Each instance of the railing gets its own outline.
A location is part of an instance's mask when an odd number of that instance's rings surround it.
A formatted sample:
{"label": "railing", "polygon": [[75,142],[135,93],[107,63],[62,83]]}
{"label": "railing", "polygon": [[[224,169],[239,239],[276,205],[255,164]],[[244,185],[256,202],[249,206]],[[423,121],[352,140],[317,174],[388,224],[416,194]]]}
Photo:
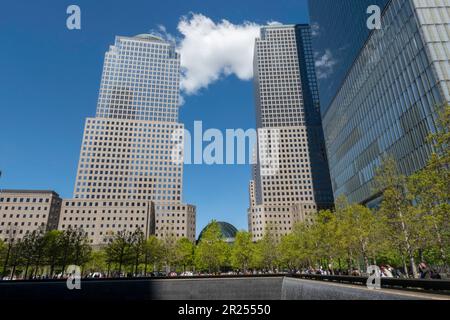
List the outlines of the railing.
{"label": "railing", "polygon": [[[446,292],[450,293],[450,281],[446,280],[440,280],[410,279],[388,278],[381,278],[381,287],[386,288],[430,290],[435,291]],[[358,276],[325,275],[296,274],[292,274],[287,277],[312,280],[325,281],[345,284],[366,285],[368,277]]]}
{"label": "railing", "polygon": [[[82,277],[82,281],[108,281],[112,280],[117,281],[144,280],[168,280],[191,279],[216,279],[239,278],[279,278],[289,275],[286,273],[276,273],[272,274],[266,273],[268,274],[241,274],[231,275],[227,274],[209,275],[180,276],[152,276],[148,275],[147,277],[142,276],[134,277],[101,277],[103,278]],[[27,279],[5,280],[0,279],[0,283],[19,283],[34,282],[38,283],[41,282],[66,282],[68,278],[43,278],[41,279]]]}
{"label": "railing", "polygon": [[[326,275],[302,274],[277,274],[241,275],[210,275],[178,277],[133,277],[111,278],[82,278],[83,281],[112,281],[155,280],[197,279],[216,279],[239,278],[259,278],[282,277],[287,277],[310,280],[323,281],[335,283],[359,285],[365,286],[367,282],[368,277],[360,276]],[[446,280],[403,279],[392,278],[381,278],[381,288],[402,289],[408,289],[432,291],[443,293],[450,294],[450,281]],[[23,282],[21,283],[32,282],[65,282],[67,279],[36,279],[32,280],[0,281],[0,283]]]}

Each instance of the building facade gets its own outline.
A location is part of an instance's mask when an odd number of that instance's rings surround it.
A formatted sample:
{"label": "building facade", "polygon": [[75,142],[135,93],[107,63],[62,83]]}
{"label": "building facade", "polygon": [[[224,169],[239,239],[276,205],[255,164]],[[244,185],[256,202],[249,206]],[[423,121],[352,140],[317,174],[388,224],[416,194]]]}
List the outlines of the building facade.
{"label": "building facade", "polygon": [[325,113],[339,88],[348,71],[364,45],[371,31],[366,25],[368,17],[367,10],[369,6],[376,5],[382,11],[389,0],[308,0],[310,20],[312,28],[312,41],[314,54],[317,61],[317,75],[322,115]]}
{"label": "building facade", "polygon": [[151,35],[144,34],[133,37],[116,37],[115,43],[106,53],[98,101],[96,117],[86,120],[73,198],[88,201],[142,201],[153,202],[155,209],[155,231],[157,236],[186,237],[195,241],[195,206],[182,204],[183,162],[173,160],[173,151],[179,144],[178,136],[183,127],[178,121],[180,73],[180,55],[176,53],[174,44]]}
{"label": "building facade", "polygon": [[266,232],[271,232],[278,238],[291,232],[300,215],[294,214],[294,208],[300,206],[313,214],[319,209],[328,208],[333,205],[333,199],[323,136],[319,101],[311,40],[311,28],[307,25],[273,25],[262,28],[260,38],[256,39],[254,55],[254,76],[258,139],[258,161],[253,170],[253,179],[250,183],[250,207],[248,211],[249,228],[254,241],[260,240]]}
{"label": "building facade", "polygon": [[144,234],[146,238],[155,233],[155,226],[154,207],[153,203],[145,200],[138,200],[120,201],[73,199],[66,199],[62,202],[60,219],[58,228],[59,230],[76,229],[82,229],[89,238],[91,245],[100,245],[109,243],[117,232],[125,230],[129,232],[133,232],[139,228]]}
{"label": "building facade", "polygon": [[[342,34],[349,34],[337,25],[333,36],[323,33],[319,35],[334,43],[334,47],[349,45],[353,46],[353,52],[358,52],[352,61],[343,64],[348,65],[345,76],[338,74],[332,80],[340,83],[323,116],[323,122],[334,196],[345,195],[351,201],[375,206],[379,201],[379,194],[374,185],[375,170],[381,163],[384,157],[389,156],[395,159],[401,172],[407,176],[424,167],[433,149],[426,137],[436,130],[436,117],[441,106],[450,102],[450,0],[393,0],[381,2],[383,10],[381,20],[381,29],[371,31],[366,28],[367,10],[360,6],[358,11],[349,10],[338,18],[345,20],[355,19],[362,24],[357,30],[365,28],[360,37],[349,42]],[[319,25],[327,23],[328,10],[312,10],[311,20]],[[345,0],[339,1],[339,5],[348,6],[354,5],[356,1]],[[333,1],[315,0],[310,2],[312,7]],[[321,93],[328,91],[327,87],[321,87]],[[314,43],[326,43],[323,39]],[[315,49],[320,50],[323,46]]]}
{"label": "building facade", "polygon": [[60,217],[60,210],[62,201],[58,194],[53,191],[41,190],[0,190],[0,239],[7,241],[21,240],[26,234],[41,228],[45,231],[57,229]]}

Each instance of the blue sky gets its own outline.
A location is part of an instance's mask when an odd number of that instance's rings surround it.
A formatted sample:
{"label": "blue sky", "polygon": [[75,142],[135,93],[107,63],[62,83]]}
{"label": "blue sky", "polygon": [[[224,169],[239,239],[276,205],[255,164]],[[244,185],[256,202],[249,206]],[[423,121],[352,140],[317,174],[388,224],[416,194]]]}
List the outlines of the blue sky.
{"label": "blue sky", "polygon": [[[211,0],[119,1],[27,1],[3,1],[0,13],[0,38],[2,43],[0,53],[0,168],[3,172],[0,182],[0,188],[49,189],[57,191],[62,197],[69,199],[72,195],[85,117],[95,116],[95,111],[104,55],[109,46],[113,44],[115,35],[133,35],[158,29],[158,25],[164,25],[170,34],[180,37],[177,27],[181,17],[194,13],[202,14],[218,23],[224,18],[234,24],[241,24],[246,21],[263,24],[273,20],[287,24],[308,22],[306,0],[280,0],[274,1],[238,0],[216,1]],[[248,185],[251,169],[246,165],[223,166],[187,165],[184,174],[184,201],[197,206],[197,233],[212,219],[223,220],[231,223],[240,229],[247,229]],[[195,120],[202,120],[204,129],[211,128],[253,128],[255,124],[252,82],[240,80],[233,74],[215,82],[193,95],[185,96],[185,102],[180,111],[180,120],[190,130]],[[71,3],[80,6],[82,15],[81,30],[69,31],[66,27],[66,9]]]}

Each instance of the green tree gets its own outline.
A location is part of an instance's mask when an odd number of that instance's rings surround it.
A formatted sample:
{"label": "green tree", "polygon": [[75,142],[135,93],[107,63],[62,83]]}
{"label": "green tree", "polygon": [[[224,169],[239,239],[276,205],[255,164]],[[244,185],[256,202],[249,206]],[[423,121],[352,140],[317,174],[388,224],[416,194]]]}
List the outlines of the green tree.
{"label": "green tree", "polygon": [[231,263],[233,267],[241,270],[245,272],[249,269],[252,264],[254,260],[255,250],[255,246],[252,241],[252,237],[250,233],[243,231],[239,231],[236,235],[234,243],[231,250]]}
{"label": "green tree", "polygon": [[161,262],[163,253],[163,246],[161,242],[156,236],[152,235],[145,241],[143,251],[144,274],[146,277],[147,275],[147,269],[149,264],[153,265],[153,271],[155,271],[155,265],[159,264]]}
{"label": "green tree", "polygon": [[45,262],[45,250],[46,244],[45,233],[45,229],[43,225],[39,228],[31,232],[31,240],[28,245],[31,252],[31,255],[34,266],[34,274],[35,278],[39,273],[39,269]]}
{"label": "green tree", "polygon": [[357,204],[350,204],[344,199],[339,199],[336,211],[336,215],[338,219],[339,229],[339,237],[336,241],[342,241],[340,250],[346,247],[350,249],[351,251],[359,254],[362,258],[366,269],[370,264],[370,259],[374,260],[379,251],[382,249],[383,238],[380,234],[381,230],[383,230],[383,225],[379,223],[376,215],[367,207]]}
{"label": "green tree", "polygon": [[229,251],[229,246],[224,240],[219,225],[216,221],[212,221],[208,226],[204,232],[200,241],[195,251],[195,262],[199,270],[208,270],[209,273],[214,272],[218,272],[220,268],[226,265]]}
{"label": "green tree", "polygon": [[300,248],[298,247],[299,241],[298,235],[293,232],[283,237],[282,237],[281,241],[279,245],[280,261],[282,265],[286,267],[293,272],[297,270],[302,263],[301,254]]}
{"label": "green tree", "polygon": [[194,262],[194,253],[195,247],[194,245],[189,239],[185,238],[181,238],[176,242],[175,247],[175,262],[178,266],[182,266],[183,267],[183,271],[186,271],[186,268],[189,267],[193,266]]}
{"label": "green tree", "polygon": [[4,263],[6,258],[7,246],[5,242],[1,239],[0,240],[0,264],[2,267]]}
{"label": "green tree", "polygon": [[449,258],[450,228],[449,224],[450,218],[450,173],[449,169],[450,163],[450,105],[446,105],[443,109],[438,119],[437,124],[438,129],[435,133],[430,135],[429,140],[433,145],[434,151],[427,165],[420,171],[412,175],[408,179],[408,188],[410,200],[413,202],[422,221],[422,225],[420,237],[421,241],[422,249],[438,252],[439,260],[447,267],[449,263]]}
{"label": "green tree", "polygon": [[22,256],[21,263],[25,267],[24,274],[24,278],[27,278],[29,269],[32,266],[34,266],[34,274],[37,275],[38,270],[45,260],[45,250],[46,242],[44,230],[41,228],[33,231],[26,234],[18,244],[21,248],[20,251]]}
{"label": "green tree", "polygon": [[70,260],[72,233],[73,230],[70,226],[68,229],[63,231],[60,236],[59,239],[58,243],[60,247],[60,254],[55,257],[57,257],[57,261],[56,265],[60,268],[60,273],[64,274],[66,267],[66,266],[70,264],[69,260]]}
{"label": "green tree", "polygon": [[274,235],[269,226],[268,226],[264,235],[262,239],[256,243],[256,263],[260,269],[271,270],[269,271],[274,271],[279,261],[279,254],[277,242]]}
{"label": "green tree", "polygon": [[80,229],[75,229],[73,240],[72,251],[73,249],[71,262],[75,265],[82,266],[90,260],[92,250],[87,233],[83,229],[79,228]]}
{"label": "green tree", "polygon": [[61,239],[63,232],[61,231],[54,230],[48,232],[44,235],[45,247],[45,258],[46,264],[48,264],[50,268],[49,272],[50,276],[54,275],[57,265],[61,260],[60,258],[62,254],[62,244]]}
{"label": "green tree", "polygon": [[391,158],[386,159],[378,170],[375,177],[377,188],[383,192],[383,198],[380,209],[380,213],[384,218],[389,229],[387,233],[390,237],[392,242],[399,245],[401,251],[405,253],[408,258],[411,271],[415,279],[418,275],[415,259],[415,252],[417,248],[418,238],[417,228],[422,223],[416,214],[417,212],[408,199],[407,182],[406,177],[398,172],[396,162]]}
{"label": "green tree", "polygon": [[[317,248],[315,236],[316,234],[313,224],[306,222],[302,222],[296,224],[293,229],[292,235],[293,239],[287,242],[293,246],[293,249],[289,249],[291,253],[288,252],[288,258],[290,254],[291,256],[289,259],[297,260],[298,265],[301,266],[308,267],[313,265],[313,261],[321,258],[317,254],[316,248]],[[283,248],[281,251],[283,252]]]}
{"label": "green tree", "polygon": [[113,238],[111,242],[106,246],[105,250],[107,258],[109,264],[115,263],[118,267],[118,273],[120,277],[123,267],[130,264],[132,257],[132,253],[131,249],[133,238],[133,232],[123,230],[116,233]]}
{"label": "green tree", "polygon": [[12,242],[12,244],[10,248],[9,257],[9,262],[10,270],[9,277],[12,279],[16,274],[17,267],[20,266],[23,261],[23,255],[22,251],[24,247],[23,246],[20,241],[14,241],[16,242]]}
{"label": "green tree", "polygon": [[315,223],[311,226],[311,231],[316,254],[317,262],[319,266],[325,267],[329,265],[333,266],[334,262],[347,251],[348,259],[351,259],[353,253],[350,248],[346,244],[342,226],[340,222],[341,216],[330,210],[323,210],[318,213],[315,219]]}
{"label": "green tree", "polygon": [[77,230],[73,228],[69,227],[69,228],[63,231],[59,238],[59,245],[60,243],[61,252],[59,256],[59,260],[58,264],[61,269],[61,273],[65,274],[66,267],[72,263],[73,259],[74,244],[77,240]]}
{"label": "green tree", "polygon": [[13,256],[13,250],[15,250],[15,246],[18,240],[16,239],[17,235],[17,227],[15,226],[10,226],[6,233],[6,238],[4,242],[5,248],[4,256],[3,260],[2,277],[8,276],[8,272],[11,261],[11,257]]}
{"label": "green tree", "polygon": [[84,269],[85,273],[100,272],[104,272],[108,270],[106,251],[104,250],[93,250],[91,253],[89,261],[86,263]]}
{"label": "green tree", "polygon": [[132,256],[134,268],[134,275],[136,276],[138,273],[138,269],[144,249],[145,240],[145,236],[141,229],[139,228],[132,233],[131,238],[131,245],[130,249],[131,251],[130,253]]}
{"label": "green tree", "polygon": [[177,239],[171,233],[167,232],[166,232],[162,240],[162,250],[161,261],[165,266],[166,272],[169,272],[173,270],[172,268],[175,266],[176,262],[176,245]]}

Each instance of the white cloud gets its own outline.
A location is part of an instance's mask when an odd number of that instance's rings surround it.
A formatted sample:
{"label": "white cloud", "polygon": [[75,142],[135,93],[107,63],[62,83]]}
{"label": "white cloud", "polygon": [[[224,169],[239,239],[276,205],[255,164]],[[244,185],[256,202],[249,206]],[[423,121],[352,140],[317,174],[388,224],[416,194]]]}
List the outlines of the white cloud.
{"label": "white cloud", "polygon": [[321,33],[321,29],[319,24],[316,22],[315,22],[311,24],[311,33],[312,37],[319,37]]}
{"label": "white cloud", "polygon": [[277,21],[270,21],[266,24],[269,26],[280,26],[283,24]]}
{"label": "white cloud", "polygon": [[179,96],[178,106],[180,107],[184,105],[185,103],[185,99],[183,95],[181,93]]}
{"label": "white cloud", "polygon": [[159,37],[168,41],[175,42],[175,44],[177,39],[173,36],[173,35],[169,33],[164,25],[157,25],[157,29],[153,29],[149,30],[149,33],[155,36]]}
{"label": "white cloud", "polygon": [[336,59],[333,56],[332,52],[331,52],[328,48],[322,56],[318,53],[315,54],[315,62],[317,77],[319,79],[325,79],[329,77],[334,71],[334,67],[337,63]]}
{"label": "white cloud", "polygon": [[[206,88],[212,83],[218,80],[223,76],[227,76],[232,74],[236,75],[239,79],[248,80],[253,77],[253,54],[255,38],[259,37],[260,29],[260,25],[246,21],[242,24],[233,24],[226,20],[216,23],[209,18],[201,14],[192,14],[188,17],[183,17],[178,24],[178,30],[182,36],[178,43],[178,50],[181,55],[181,65],[183,71],[181,85],[183,92],[189,95],[197,93],[201,88]],[[165,28],[160,26],[160,31],[167,34]]]}

